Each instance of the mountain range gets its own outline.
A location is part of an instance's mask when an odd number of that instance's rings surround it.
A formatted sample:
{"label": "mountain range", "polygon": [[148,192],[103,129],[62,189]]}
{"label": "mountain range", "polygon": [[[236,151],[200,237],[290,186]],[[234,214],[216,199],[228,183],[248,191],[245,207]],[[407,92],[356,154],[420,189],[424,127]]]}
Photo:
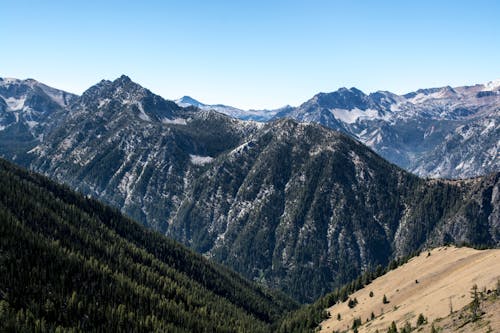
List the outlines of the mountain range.
{"label": "mountain range", "polygon": [[[296,108],[288,106],[280,110],[268,111],[254,111],[249,114],[244,111],[232,112],[234,108],[220,105],[214,106],[203,105],[204,108],[211,108],[223,113],[243,119],[252,119],[265,121],[287,117],[303,122],[315,122],[346,133],[370,147],[383,157],[397,165],[421,176],[452,178],[463,178],[482,175],[500,168],[500,79],[483,84],[453,88],[449,86],[439,88],[421,89],[407,94],[399,95],[386,91],[378,91],[368,95],[355,88],[342,88],[332,93],[319,93]],[[190,98],[183,98],[182,105],[196,105],[200,103]],[[250,118],[251,113],[258,116]]]}
{"label": "mountain range", "polygon": [[[0,149],[2,156],[66,184],[75,189],[117,207],[137,221],[179,240],[197,251],[269,287],[280,289],[300,301],[310,301],[364,272],[423,247],[449,243],[500,246],[500,175],[496,153],[485,145],[493,140],[498,145],[498,86],[492,85],[489,91],[484,86],[465,89],[478,104],[468,111],[460,111],[453,122],[448,112],[443,111],[443,124],[469,122],[469,141],[479,142],[482,150],[476,153],[492,163],[481,163],[481,172],[496,171],[484,177],[462,180],[422,179],[381,158],[376,152],[353,138],[352,130],[369,133],[363,122],[383,122],[388,129],[379,136],[402,144],[394,131],[406,132],[394,124],[403,124],[414,129],[427,113],[427,123],[436,123],[436,133],[444,133],[447,125],[438,125],[438,112],[426,112],[399,101],[408,111],[394,111],[394,103],[368,96],[355,89],[342,89],[335,93],[318,95],[300,107],[276,112],[276,119],[267,123],[240,120],[200,106],[180,106],[157,95],[123,76],[113,81],[103,80],[79,96],[54,91],[33,80],[3,79],[0,83],[0,97],[4,101],[0,116]],[[310,109],[307,114],[324,114],[327,127],[308,119],[292,120]],[[439,93],[427,91],[403,98],[408,100]],[[330,110],[314,111],[326,104],[335,106],[337,116]],[[492,126],[481,127],[485,120],[494,122]],[[37,100],[47,100],[37,107]],[[405,113],[412,119],[405,122]],[[466,149],[463,142],[457,149]],[[386,109],[377,110],[387,102]]]}

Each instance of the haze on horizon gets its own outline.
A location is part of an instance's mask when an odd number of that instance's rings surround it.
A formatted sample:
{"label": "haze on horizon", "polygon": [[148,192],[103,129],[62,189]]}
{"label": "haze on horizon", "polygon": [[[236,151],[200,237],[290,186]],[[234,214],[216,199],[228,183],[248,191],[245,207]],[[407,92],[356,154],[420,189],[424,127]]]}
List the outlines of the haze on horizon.
{"label": "haze on horizon", "polygon": [[209,104],[221,103],[247,109],[277,108],[287,104],[298,105],[320,91],[333,91],[343,86],[356,87],[366,92],[381,90],[403,93],[422,88],[448,85],[457,86],[486,82],[500,78],[500,19],[500,2],[489,0],[467,1],[426,1],[412,2],[384,1],[375,3],[319,0],[305,1],[254,1],[250,2],[224,1],[149,1],[145,3],[125,3],[115,0],[103,2],[97,1],[0,1],[3,15],[0,25],[3,47],[0,57],[0,77],[33,78],[55,87],[79,94],[102,79],[114,79],[123,74],[166,98],[173,99],[187,95]]}

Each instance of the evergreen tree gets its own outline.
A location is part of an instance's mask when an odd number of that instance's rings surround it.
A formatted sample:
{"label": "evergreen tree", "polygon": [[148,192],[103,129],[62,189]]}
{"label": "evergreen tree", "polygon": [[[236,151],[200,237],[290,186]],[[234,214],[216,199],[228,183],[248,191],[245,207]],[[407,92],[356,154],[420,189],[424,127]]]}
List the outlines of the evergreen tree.
{"label": "evergreen tree", "polygon": [[112,332],[119,331],[142,332],[229,332],[239,331],[270,332],[283,314],[296,307],[295,303],[286,297],[262,288],[219,265],[213,263],[161,234],[148,230],[123,215],[118,211],[54,183],[43,177],[20,169],[0,159],[0,332]]}
{"label": "evergreen tree", "polygon": [[473,322],[479,319],[481,310],[480,309],[480,298],[477,285],[475,284],[474,284],[471,291],[471,295],[472,301],[470,305],[471,314],[471,318]]}
{"label": "evergreen tree", "polygon": [[420,313],[417,319],[417,321],[416,325],[419,326],[424,325],[426,322],[426,320],[423,314],[421,313]]}
{"label": "evergreen tree", "polygon": [[394,321],[393,320],[387,332],[388,333],[398,333],[398,330],[396,325]]}

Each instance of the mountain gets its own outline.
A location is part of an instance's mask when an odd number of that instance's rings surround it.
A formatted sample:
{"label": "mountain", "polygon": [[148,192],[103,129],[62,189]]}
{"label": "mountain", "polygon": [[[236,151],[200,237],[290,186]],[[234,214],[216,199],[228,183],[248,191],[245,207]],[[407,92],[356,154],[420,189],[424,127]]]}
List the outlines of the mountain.
{"label": "mountain", "polygon": [[448,87],[425,89],[403,95],[398,95],[385,91],[379,91],[368,95],[355,88],[343,88],[331,93],[320,93],[298,107],[275,114],[275,119],[287,117],[306,122],[316,122],[348,134],[369,146],[386,159],[410,171],[422,176],[454,178],[462,178],[482,175],[500,169],[499,149],[500,125],[500,81],[493,81],[486,84],[454,88]]}
{"label": "mountain", "polygon": [[[499,154],[500,118],[500,80],[472,86],[421,89],[404,95],[398,95],[385,91],[379,91],[367,95],[356,88],[342,88],[335,92],[318,94],[298,107],[287,106],[274,110],[243,110],[222,104],[208,105],[186,96],[174,101],[181,107],[194,107],[206,111],[216,111],[238,119],[264,122],[285,117],[307,122],[316,122],[337,130],[341,130],[372,148],[383,157],[403,168],[422,176],[437,178],[464,178],[482,175],[499,170],[500,166]],[[32,79],[23,80],[5,78],[0,80],[0,155],[25,164],[28,157],[23,153],[42,141],[48,126],[59,122],[66,117],[68,107],[79,97],[47,86]]]}
{"label": "mountain", "polygon": [[[74,100],[66,110],[66,116],[29,151],[26,166],[116,207],[138,221],[180,241],[208,257],[225,264],[253,280],[283,291],[300,301],[311,301],[364,272],[426,246],[450,243],[500,246],[500,222],[499,172],[484,177],[459,181],[431,180],[421,179],[384,160],[373,151],[350,136],[314,123],[301,123],[287,118],[265,123],[238,120],[214,111],[205,111],[195,107],[184,108],[165,100],[123,76],[113,81],[102,81]],[[354,93],[357,108],[372,107],[369,100],[359,91],[344,91],[341,95],[325,98],[345,106]]]}
{"label": "mountain", "polygon": [[166,232],[202,253],[274,288],[278,288],[302,301],[310,301],[355,277],[363,271],[385,264],[392,258],[406,255],[423,246],[451,243],[467,243],[500,246],[500,197],[496,194],[500,188],[500,174],[463,181],[422,180],[385,161],[363,145],[342,134],[314,124],[302,124],[286,119],[266,125],[246,142],[214,160],[194,182]]}
{"label": "mountain", "polygon": [[39,175],[25,171],[1,159],[0,162],[0,332],[38,331],[100,331],[237,332],[268,332],[283,313],[296,307],[295,303],[284,297],[265,290],[223,267],[213,263],[173,241],[147,229],[122,215],[116,210],[84,197]]}
{"label": "mountain", "polygon": [[257,126],[251,123],[243,124],[213,111],[202,111],[194,107],[182,108],[173,102],[165,100],[133,82],[127,77],[123,76],[113,81],[103,81],[92,87],[73,103],[64,124],[55,130],[30,153],[33,158],[31,167],[73,187],[78,190],[99,198],[117,207],[142,223],[164,232],[184,195],[187,187],[197,170],[222,152],[239,144],[241,138],[256,130]]}
{"label": "mountain", "polygon": [[286,106],[282,108],[274,110],[245,110],[239,109],[234,107],[221,104],[209,105],[202,103],[191,97],[187,96],[183,96],[182,98],[175,100],[175,101],[179,106],[184,107],[194,106],[206,111],[213,110],[232,117],[243,120],[251,120],[264,122],[269,120],[273,117],[278,113],[283,112],[290,109],[290,106]]}
{"label": "mountain", "polygon": [[22,162],[26,157],[24,153],[34,147],[38,142],[42,140],[48,129],[56,126],[60,119],[66,112],[66,108],[78,97],[64,91],[52,88],[32,79],[22,80],[10,78],[0,78],[0,155],[15,160]]}

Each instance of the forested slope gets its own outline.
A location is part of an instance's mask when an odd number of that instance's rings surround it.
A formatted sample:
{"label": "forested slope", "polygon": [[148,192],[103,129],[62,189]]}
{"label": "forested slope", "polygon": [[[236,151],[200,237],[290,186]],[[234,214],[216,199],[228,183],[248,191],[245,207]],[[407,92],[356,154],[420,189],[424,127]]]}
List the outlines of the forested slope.
{"label": "forested slope", "polygon": [[264,332],[272,330],[272,324],[286,311],[295,307],[294,303],[282,296],[271,294],[223,267],[212,263],[172,240],[151,231],[123,216],[116,210],[84,197],[39,175],[27,172],[0,159],[0,331],[14,332],[25,331],[126,331],[219,332],[241,331]]}

